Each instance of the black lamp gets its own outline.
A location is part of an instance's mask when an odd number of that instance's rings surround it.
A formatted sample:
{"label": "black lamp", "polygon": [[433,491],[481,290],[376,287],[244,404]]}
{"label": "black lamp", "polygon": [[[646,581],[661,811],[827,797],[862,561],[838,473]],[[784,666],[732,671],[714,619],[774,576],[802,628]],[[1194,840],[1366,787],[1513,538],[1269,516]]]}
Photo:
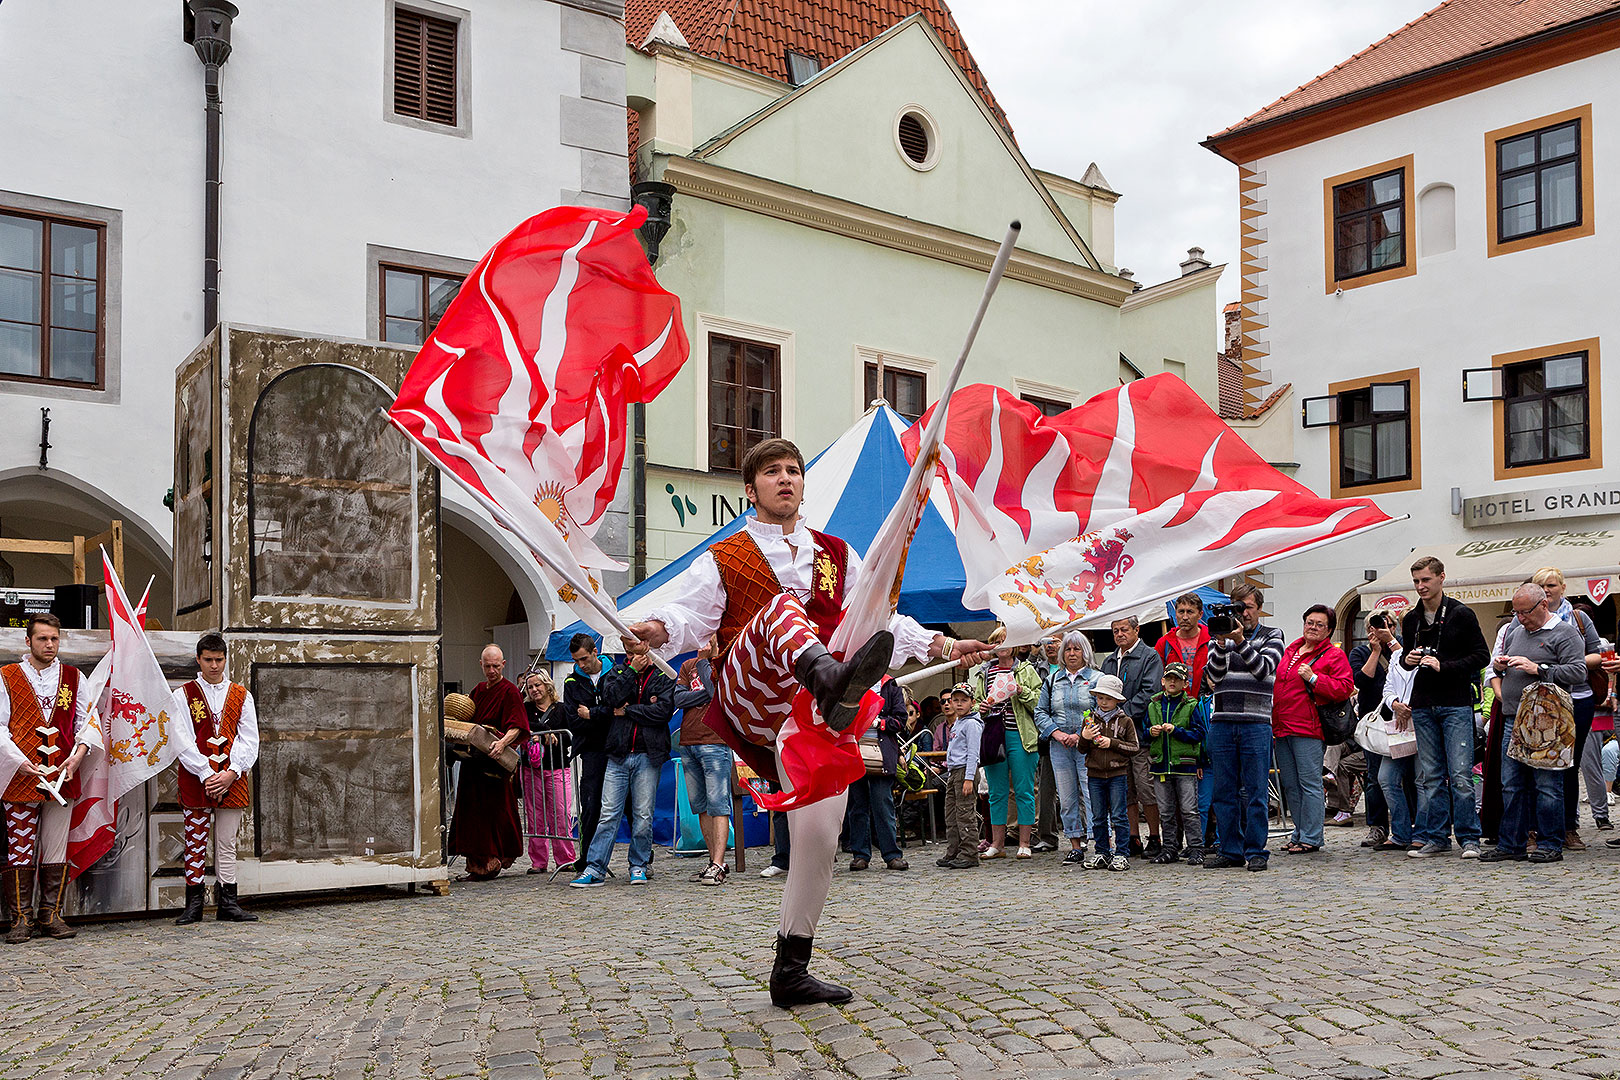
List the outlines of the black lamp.
{"label": "black lamp", "polygon": [[187,26],[185,40],[193,46],[200,60],[207,66],[218,67],[225,63],[231,52],[230,36],[232,21],[239,13],[238,8],[227,0],[189,0],[189,13],[191,17]]}
{"label": "black lamp", "polygon": [[657,264],[660,243],[671,227],[671,209],[675,190],[672,185],[659,181],[642,181],[631,186],[631,199],[633,204],[644,207],[647,211],[647,218],[638,231],[644,242],[649,264]]}

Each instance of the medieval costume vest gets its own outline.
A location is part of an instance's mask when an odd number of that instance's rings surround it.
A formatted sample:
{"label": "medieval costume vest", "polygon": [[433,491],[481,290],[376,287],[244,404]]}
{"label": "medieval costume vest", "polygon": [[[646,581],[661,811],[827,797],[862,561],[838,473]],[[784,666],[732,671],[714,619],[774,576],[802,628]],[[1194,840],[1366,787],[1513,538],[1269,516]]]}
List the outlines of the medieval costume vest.
{"label": "medieval costume vest", "polygon": [[[38,786],[42,779],[53,783],[75,744],[75,719],[80,681],[80,671],[65,664],[61,666],[61,677],[55,698],[42,704],[20,664],[12,664],[0,669],[0,678],[10,702],[10,736],[23,755],[46,771],[43,779],[17,772],[2,795],[5,802],[40,803],[48,797]],[[79,780],[76,776],[59,791],[64,799],[71,801],[79,796]]]}
{"label": "medieval costume vest", "polygon": [[[230,683],[220,715],[213,715],[198,681],[193,680],[186,683],[183,689],[195,733],[197,746],[207,760],[212,771],[217,773],[229,768],[230,756],[247,696],[247,689],[242,684]],[[249,805],[250,795],[246,776],[240,776],[217,803],[209,798],[200,779],[183,767],[178,770],[180,804],[187,809],[243,809]]]}
{"label": "medieval costume vest", "polygon": [[[709,549],[715,560],[726,595],[726,603],[717,636],[722,656],[748,622],[776,596],[784,591],[767,559],[749,533],[744,530],[714,544]],[[848,546],[842,539],[809,529],[814,545],[809,598],[801,597],[808,617],[822,641],[829,640],[841,617],[844,598]]]}

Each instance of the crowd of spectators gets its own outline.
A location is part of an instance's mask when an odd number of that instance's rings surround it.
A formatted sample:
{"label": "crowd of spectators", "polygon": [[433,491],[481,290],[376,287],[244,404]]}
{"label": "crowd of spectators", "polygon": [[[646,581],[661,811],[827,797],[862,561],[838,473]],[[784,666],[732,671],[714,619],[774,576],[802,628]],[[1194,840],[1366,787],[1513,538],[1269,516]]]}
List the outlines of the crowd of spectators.
{"label": "crowd of spectators", "polygon": [[[1098,662],[1089,636],[1076,630],[1027,648],[1003,647],[945,694],[917,699],[890,678],[881,683],[882,711],[862,745],[869,773],[850,787],[844,842],[852,870],[910,868],[901,847],[907,832],[924,833],[929,801],[901,799],[895,782],[905,759],[919,753],[933,763],[947,848],[938,865],[963,870],[999,858],[1027,859],[1067,843],[1062,866],[1123,871],[1136,856],[1155,864],[1266,870],[1273,852],[1300,857],[1323,851],[1330,827],[1365,823],[1364,850],[1432,859],[1455,849],[1465,859],[1546,863],[1580,847],[1579,802],[1583,777],[1593,824],[1607,831],[1620,750],[1613,733],[1615,652],[1598,632],[1590,605],[1570,603],[1560,571],[1546,567],[1514,593],[1509,614],[1489,645],[1472,608],[1445,594],[1443,564],[1426,556],[1411,566],[1416,603],[1406,610],[1375,610],[1365,619],[1365,639],[1347,653],[1336,644],[1337,612],[1320,603],[1305,610],[1295,638],[1264,622],[1261,590],[1241,583],[1213,618],[1195,592],[1176,598],[1175,624],[1150,647],[1133,617],[1112,623],[1113,650]],[[693,881],[724,884],[732,813],[731,751],[702,719],[713,691],[711,647],[670,680],[643,659],[604,664],[591,638],[580,634],[561,694],[544,673],[526,673],[522,688],[532,734],[521,768],[532,874],[571,864],[580,887],[603,883],[621,821],[630,821],[630,881],[642,884],[651,872],[652,807],[676,712],[687,793],[708,857]],[[1562,723],[1551,759],[1523,753],[1514,726],[1532,706]],[[785,819],[777,816],[775,852],[763,876],[785,875],[792,850]],[[578,846],[569,840],[570,758],[578,762]],[[1347,701],[1359,734],[1346,739],[1333,716]]]}

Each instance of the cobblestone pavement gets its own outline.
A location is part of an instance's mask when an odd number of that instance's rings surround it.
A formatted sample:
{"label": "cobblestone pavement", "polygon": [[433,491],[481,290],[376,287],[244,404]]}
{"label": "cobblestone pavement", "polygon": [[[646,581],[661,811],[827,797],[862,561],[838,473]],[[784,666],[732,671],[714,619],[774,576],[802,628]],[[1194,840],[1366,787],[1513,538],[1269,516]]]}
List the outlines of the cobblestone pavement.
{"label": "cobblestone pavement", "polygon": [[767,852],[751,851],[751,869],[717,890],[688,883],[692,862],[658,854],[654,883],[578,890],[517,873],[486,884],[457,884],[449,898],[395,894],[260,909],[262,923],[175,928],[166,918],[86,926],[75,941],[0,948],[0,1078],[18,1080],[76,1076],[195,1078],[408,1078],[981,1076],[1557,1078],[1620,1076],[1620,935],[1612,939],[1620,852],[1598,847],[1544,868],[1369,854],[1344,829],[1319,856],[1274,857],[1266,874],[1133,864],[1126,874],[1063,868],[1054,854],[962,872],[935,869],[938,847],[911,847],[912,871],[837,872],[813,968],[854,988],[850,1006],[775,1011],[765,995],[780,882],[756,876]]}

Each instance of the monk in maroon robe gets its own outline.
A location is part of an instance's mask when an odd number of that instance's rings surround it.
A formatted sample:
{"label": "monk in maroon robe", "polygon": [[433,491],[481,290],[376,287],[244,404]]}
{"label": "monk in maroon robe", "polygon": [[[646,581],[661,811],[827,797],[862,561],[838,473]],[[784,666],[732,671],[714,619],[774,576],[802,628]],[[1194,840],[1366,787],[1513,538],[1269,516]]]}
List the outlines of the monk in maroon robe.
{"label": "monk in maroon robe", "polygon": [[[469,880],[490,880],[514,862],[523,848],[513,775],[506,772],[493,759],[475,752],[461,767],[449,837],[449,854],[465,856]],[[529,738],[529,724],[518,687],[503,677],[505,659],[500,648],[492,644],[484,649],[480,662],[486,681],[470,692],[476,708],[473,721],[490,729],[497,737],[490,754],[497,755],[516,742]]]}

